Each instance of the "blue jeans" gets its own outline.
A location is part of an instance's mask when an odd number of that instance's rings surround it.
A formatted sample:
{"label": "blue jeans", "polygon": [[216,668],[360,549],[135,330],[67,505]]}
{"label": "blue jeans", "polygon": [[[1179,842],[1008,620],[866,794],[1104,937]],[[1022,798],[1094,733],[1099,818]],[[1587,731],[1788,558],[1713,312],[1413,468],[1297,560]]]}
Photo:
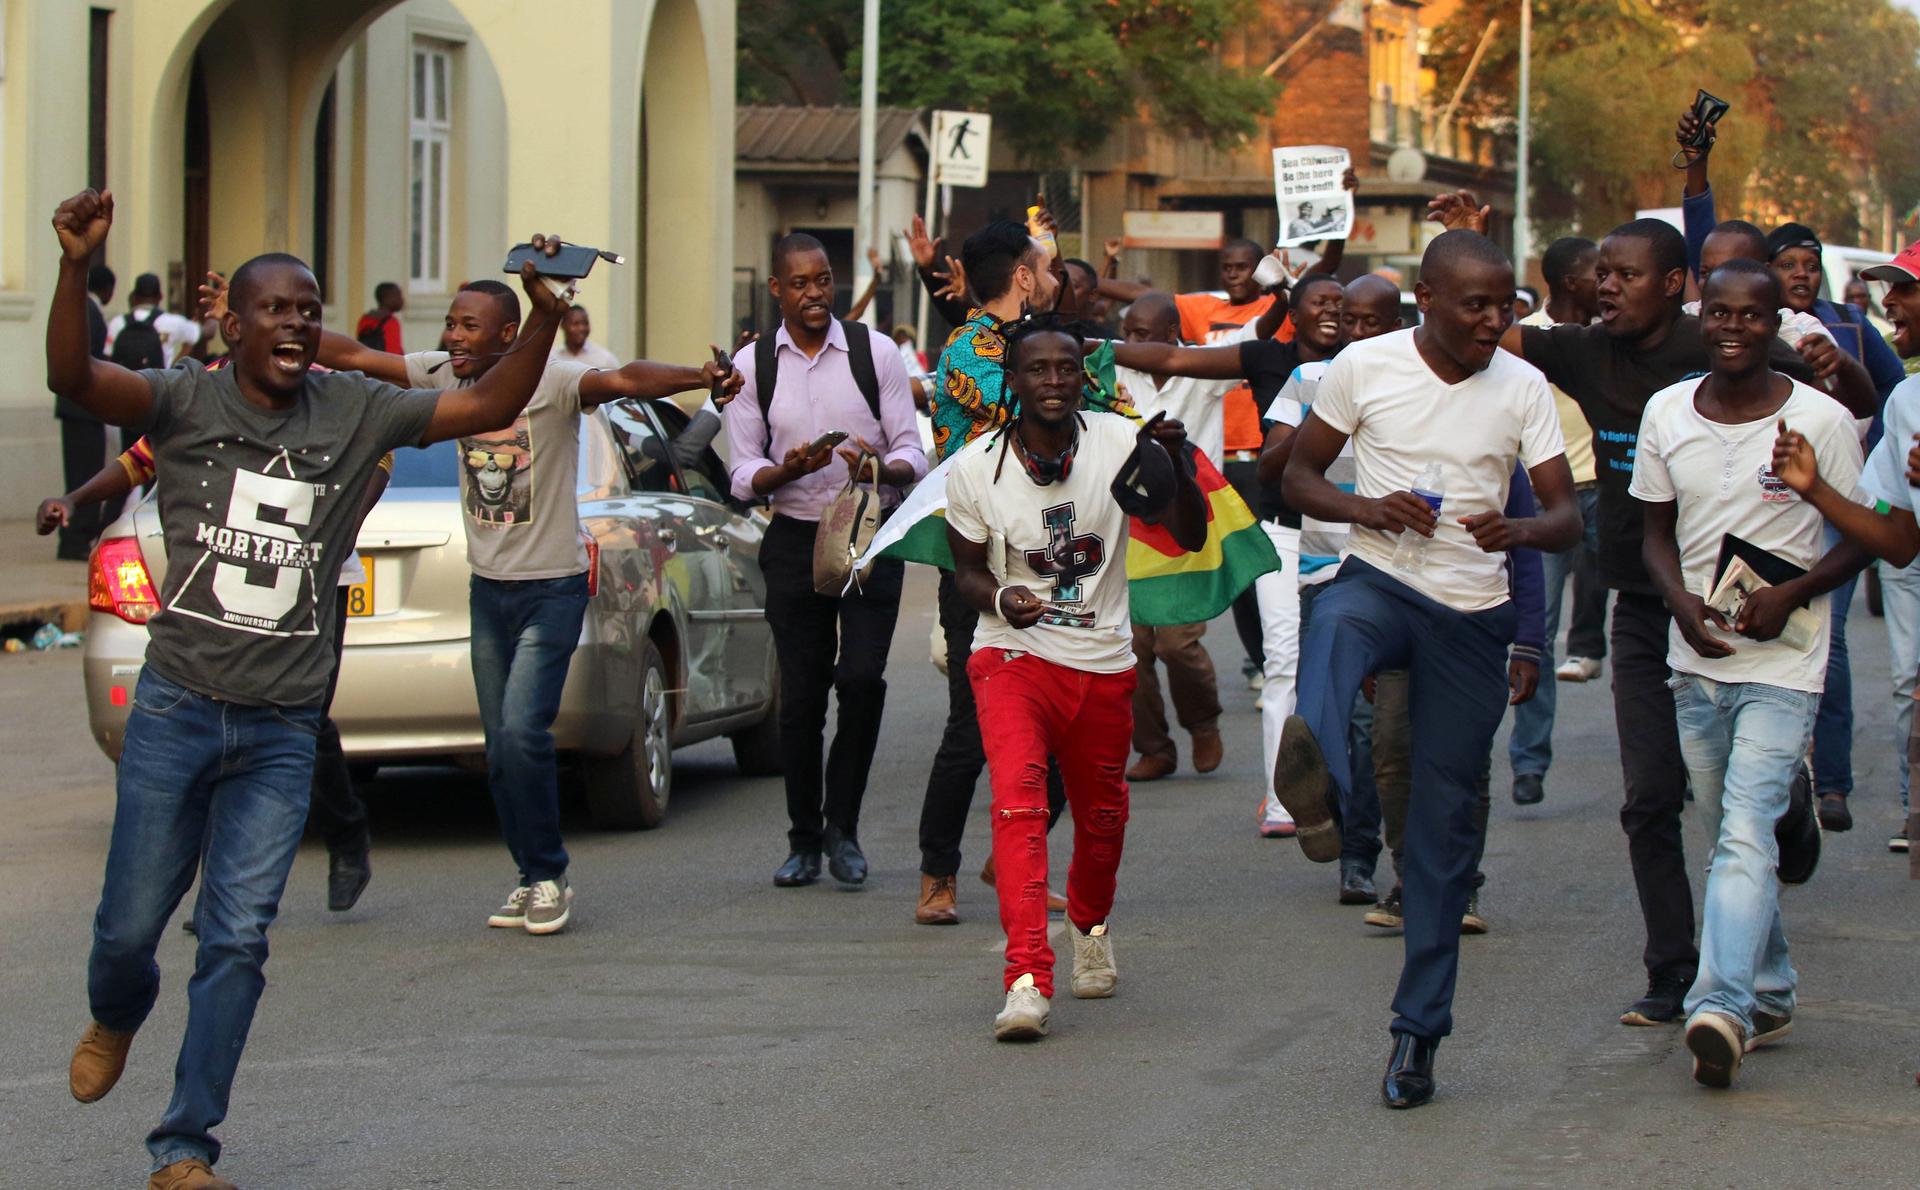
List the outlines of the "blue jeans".
{"label": "blue jeans", "polygon": [[1439,604],[1358,558],[1348,557],[1332,584],[1317,596],[1302,645],[1298,712],[1316,734],[1341,805],[1349,805],[1354,785],[1346,746],[1354,699],[1366,675],[1394,669],[1409,670],[1413,776],[1406,824],[1404,864],[1405,960],[1394,1002],[1393,1030],[1437,1041],[1451,1031],[1451,1006],[1458,965],[1460,927],[1482,834],[1475,821],[1476,784],[1507,702],[1506,657],[1517,617],[1511,602],[1477,613],[1464,613]]}
{"label": "blue jeans", "polygon": [[1540,665],[1540,681],[1533,697],[1514,708],[1509,750],[1511,769],[1516,776],[1523,774],[1545,775],[1552,763],[1551,738],[1556,716],[1557,682],[1554,675],[1556,651],[1567,581],[1573,573],[1583,551],[1598,550],[1598,488],[1587,488],[1577,493],[1587,535],[1582,542],[1565,551],[1542,554],[1545,595],[1545,644]]}
{"label": "blue jeans", "polygon": [[[1344,799],[1337,799],[1332,807],[1342,838],[1342,863],[1356,863],[1370,877],[1374,873],[1381,850],[1382,812],[1375,776],[1374,725],[1374,705],[1361,694],[1356,693],[1348,738],[1349,766],[1353,781]],[[1310,622],[1314,600],[1331,584],[1315,583],[1300,587],[1298,639],[1303,639]]]}
{"label": "blue jeans", "polygon": [[189,691],[147,666],[139,676],[117,779],[116,806],[88,969],[88,992],[93,1019],[116,1033],[138,1031],[155,1003],[160,984],[155,949],[169,918],[192,882],[197,861],[204,865],[195,970],[187,984],[188,1018],[175,1069],[174,1093],[160,1123],[146,1138],[155,1170],[189,1157],[215,1163],[222,1147],[209,1131],[224,1119],[235,1073],[265,981],[266,931],[275,917],[306,821],[321,707],[246,706],[224,702]]}
{"label": "blue jeans", "polygon": [[1812,732],[1820,695],[1758,683],[1719,683],[1695,675],[1676,674],[1672,681],[1681,747],[1697,802],[1702,808],[1713,844],[1705,897],[1698,973],[1684,1004],[1689,1015],[1703,1009],[1736,1018],[1751,1033],[1754,1009],[1790,1015],[1797,983],[1783,930],[1778,900],[1776,822],[1788,807],[1790,783]]}
{"label": "blue jeans", "polygon": [[1905,568],[1895,568],[1882,563],[1879,568],[1889,646],[1889,662],[1895,710],[1893,738],[1903,815],[1909,807],[1909,772],[1908,743],[1914,711],[1914,690],[1920,670],[1920,562]]}
{"label": "blue jeans", "polygon": [[[1851,677],[1846,632],[1848,614],[1858,581],[1857,574],[1830,594],[1830,640],[1824,692],[1819,698],[1814,734],[1813,769],[1815,790],[1820,794],[1831,793],[1850,795],[1854,785],[1851,758],[1854,724],[1851,690]],[[1839,536],[1829,529],[1826,548],[1832,549]]]}
{"label": "blue jeans", "polygon": [[569,665],[578,643],[589,598],[585,573],[556,579],[503,581],[471,576],[470,593],[472,667],[485,739],[490,789],[504,838],[523,885],[564,877],[569,861],[560,833],[557,765],[551,728],[557,716]]}

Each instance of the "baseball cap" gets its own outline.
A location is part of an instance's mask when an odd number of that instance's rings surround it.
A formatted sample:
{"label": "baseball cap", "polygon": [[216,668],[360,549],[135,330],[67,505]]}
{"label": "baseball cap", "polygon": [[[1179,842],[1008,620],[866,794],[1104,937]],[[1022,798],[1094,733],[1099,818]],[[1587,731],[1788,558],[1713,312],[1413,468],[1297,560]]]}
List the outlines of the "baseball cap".
{"label": "baseball cap", "polygon": [[1920,281],[1920,240],[1905,248],[1889,262],[1868,267],[1860,270],[1858,275],[1864,278],[1894,284],[1916,281]]}

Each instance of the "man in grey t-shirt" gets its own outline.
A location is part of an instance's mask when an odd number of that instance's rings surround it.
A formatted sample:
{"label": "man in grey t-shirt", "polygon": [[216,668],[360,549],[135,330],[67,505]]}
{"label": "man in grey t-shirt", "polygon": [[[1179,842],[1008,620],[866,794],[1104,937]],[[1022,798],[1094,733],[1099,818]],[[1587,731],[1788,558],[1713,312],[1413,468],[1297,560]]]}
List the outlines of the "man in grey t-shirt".
{"label": "man in grey t-shirt", "polygon": [[123,744],[112,834],[87,975],[92,1022],[73,1053],[69,1085],[76,1100],[93,1102],[111,1091],[158,993],[157,941],[201,862],[198,953],[171,1103],[147,1140],[157,1185],[225,1187],[209,1170],[221,1151],[215,1138],[261,990],[267,938],[303,827],[328,676],[337,574],[351,544],[366,480],[387,450],[468,435],[512,422],[530,398],[558,321],[558,304],[528,269],[523,279],[543,315],[526,356],[459,394],[410,391],[363,377],[312,375],[323,315],[318,284],[303,262],[282,254],[257,257],[234,272],[230,308],[218,311],[236,363],[227,370],[130,371],[88,354],[84,275],[112,225],[112,197],[88,190],[62,203],[53,219],[63,253],[47,331],[48,387],[101,420],[146,433],[154,450],[170,566]]}
{"label": "man in grey t-shirt", "polygon": [[[588,554],[581,536],[576,500],[581,412],[622,397],[655,398],[718,384],[724,397],[740,386],[737,372],[724,377],[716,364],[685,368],[639,360],[608,371],[556,358],[547,362],[534,396],[518,419],[494,430],[461,438],[462,511],[472,575],[470,605],[473,674],[486,740],[490,788],[505,841],[517,870],[517,883],[487,924],[545,936],[566,928],[573,896],[559,823],[557,764],[551,731],[588,603]],[[400,355],[373,350],[341,334],[322,337],[321,363],[412,386],[459,391],[479,383],[516,352],[520,304],[510,289],[493,280],[469,282],[455,296],[445,321],[449,351]]]}

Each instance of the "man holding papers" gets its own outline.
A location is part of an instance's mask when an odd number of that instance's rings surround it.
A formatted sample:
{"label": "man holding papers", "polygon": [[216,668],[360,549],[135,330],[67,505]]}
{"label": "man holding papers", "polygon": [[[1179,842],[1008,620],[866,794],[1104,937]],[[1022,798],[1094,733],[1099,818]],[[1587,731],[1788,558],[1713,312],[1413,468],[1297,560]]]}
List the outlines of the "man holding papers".
{"label": "man holding papers", "polygon": [[[1827,394],[1770,370],[1767,351],[1779,325],[1780,285],[1772,273],[1757,262],[1734,260],[1715,270],[1704,284],[1701,322],[1710,372],[1654,394],[1641,421],[1630,493],[1645,504],[1644,562],[1673,617],[1668,656],[1681,749],[1713,840],[1698,973],[1684,1001],[1694,1080],[1706,1086],[1727,1088],[1747,1052],[1790,1029],[1797,977],[1790,963],[1778,902],[1776,822],[1787,808],[1792,777],[1806,751],[1825,678],[1829,627],[1825,596],[1858,568],[1858,555],[1845,548],[1822,562],[1822,514],[1773,471],[1775,438],[1782,422],[1803,436],[1818,455],[1822,477],[1838,492],[1855,493],[1862,463],[1852,416]],[[1736,559],[1781,579],[1751,591],[1731,616],[1708,603]],[[1810,603],[1812,632],[1792,643],[1781,635],[1795,609]]]}

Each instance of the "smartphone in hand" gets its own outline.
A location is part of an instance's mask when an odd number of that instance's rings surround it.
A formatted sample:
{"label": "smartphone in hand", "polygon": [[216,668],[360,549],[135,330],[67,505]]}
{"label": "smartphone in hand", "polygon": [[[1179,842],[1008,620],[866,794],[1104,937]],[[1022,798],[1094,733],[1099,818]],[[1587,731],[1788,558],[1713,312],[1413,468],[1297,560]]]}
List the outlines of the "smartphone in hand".
{"label": "smartphone in hand", "polygon": [[810,443],[806,449],[806,454],[810,457],[824,451],[838,446],[850,436],[848,431],[840,430],[831,430],[824,433]]}

